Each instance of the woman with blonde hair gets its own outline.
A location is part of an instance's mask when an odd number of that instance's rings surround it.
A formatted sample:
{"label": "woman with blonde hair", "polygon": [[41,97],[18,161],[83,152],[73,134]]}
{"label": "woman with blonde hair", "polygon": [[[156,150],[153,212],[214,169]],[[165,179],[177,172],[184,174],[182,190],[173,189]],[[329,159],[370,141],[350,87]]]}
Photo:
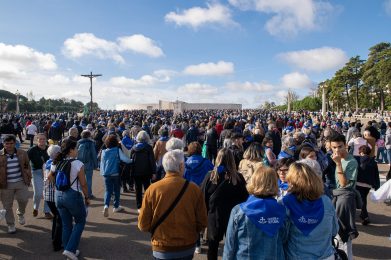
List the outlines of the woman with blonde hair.
{"label": "woman with blonde hair", "polygon": [[208,259],[217,259],[219,243],[223,238],[228,224],[230,213],[233,207],[247,199],[248,193],[245,187],[246,183],[242,175],[237,172],[234,157],[232,151],[227,148],[223,148],[218,153],[216,160],[214,169],[207,174],[201,186],[202,191],[203,191],[208,212]]}
{"label": "woman with blonde hair", "polygon": [[288,213],[289,225],[288,236],[284,247],[286,259],[334,259],[334,249],[331,242],[333,238],[337,233],[339,228],[335,210],[329,198],[323,194],[323,183],[320,177],[306,164],[296,162],[290,165],[287,176],[287,182],[289,183],[288,194],[282,198],[282,202],[287,209]]}
{"label": "woman with blonde hair", "polygon": [[238,170],[243,176],[246,182],[247,183],[250,179],[252,175],[255,171],[257,167],[262,166],[263,154],[263,150],[261,146],[258,142],[255,142],[250,144],[250,145],[246,150],[243,155],[243,159],[240,161],[239,165]]}
{"label": "woman with blonde hair", "polygon": [[283,241],[286,236],[286,210],[275,198],[279,191],[277,181],[277,175],[274,169],[267,167],[258,167],[251,177],[247,185],[247,189],[250,195],[247,201],[235,206],[232,210],[227,229],[223,257],[224,260],[235,259],[284,259]]}

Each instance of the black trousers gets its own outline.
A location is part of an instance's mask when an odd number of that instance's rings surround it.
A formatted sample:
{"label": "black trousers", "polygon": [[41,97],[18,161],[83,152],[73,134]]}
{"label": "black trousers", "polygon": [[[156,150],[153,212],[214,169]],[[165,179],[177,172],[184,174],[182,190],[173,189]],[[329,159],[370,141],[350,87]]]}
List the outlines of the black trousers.
{"label": "black trousers", "polygon": [[217,260],[218,258],[219,241],[215,240],[208,239],[208,246],[207,259],[210,260]]}
{"label": "black trousers", "polygon": [[217,156],[217,147],[209,146],[207,146],[207,156],[209,160],[213,163]]}
{"label": "black trousers", "polygon": [[56,207],[55,202],[51,202],[47,201],[47,203],[53,215],[52,224],[52,241],[53,249],[56,251],[61,250],[62,246],[62,221],[58,211]]}
{"label": "black trousers", "polygon": [[370,191],[370,188],[358,186],[356,186],[356,190],[360,193],[363,204],[361,211],[360,217],[364,220],[364,219],[368,218],[367,203],[367,197]]}
{"label": "black trousers", "polygon": [[136,199],[137,208],[140,209],[142,205],[142,196],[143,186],[144,188],[144,192],[148,188],[151,182],[151,177],[149,176],[134,176],[135,185]]}

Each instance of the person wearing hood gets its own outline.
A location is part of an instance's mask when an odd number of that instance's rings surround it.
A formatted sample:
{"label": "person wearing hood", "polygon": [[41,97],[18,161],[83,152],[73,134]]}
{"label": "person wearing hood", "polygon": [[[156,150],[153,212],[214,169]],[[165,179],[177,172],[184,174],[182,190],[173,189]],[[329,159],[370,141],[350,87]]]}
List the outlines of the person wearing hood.
{"label": "person wearing hood", "polygon": [[287,220],[285,208],[274,198],[278,193],[277,177],[276,173],[272,168],[266,167],[258,167],[247,184],[247,189],[250,195],[246,201],[236,206],[232,209],[227,229],[223,255],[223,260],[244,259],[285,259],[283,247],[283,242],[287,234],[286,230]]}
{"label": "person wearing hood", "polygon": [[117,135],[111,134],[106,138],[105,143],[106,149],[102,150],[100,166],[100,172],[104,179],[105,189],[104,202],[104,206],[103,213],[104,217],[108,217],[109,214],[108,211],[112,194],[114,193],[114,204],[113,213],[120,212],[124,209],[120,205],[120,161],[127,163],[131,163],[133,161],[128,157],[126,156],[118,146],[119,145]]}
{"label": "person wearing hood", "polygon": [[370,223],[367,208],[367,197],[372,187],[376,190],[380,187],[380,183],[378,166],[374,159],[370,157],[371,150],[368,146],[364,145],[364,146],[359,147],[359,152],[360,156],[355,157],[358,163],[358,173],[357,177],[356,190],[360,193],[361,197],[363,203],[360,216],[363,225],[367,225]]}
{"label": "person wearing hood", "polygon": [[228,148],[223,148],[218,153],[214,169],[208,173],[205,177],[201,187],[205,198],[205,202],[208,210],[208,224],[207,228],[208,246],[208,251],[207,255],[209,260],[217,260],[218,254],[219,243],[223,238],[226,231],[231,211],[234,206],[247,200],[248,196],[248,193],[246,189],[246,183],[243,176],[237,172],[233,152]]}
{"label": "person wearing hood", "polygon": [[[126,164],[122,175],[121,174],[121,179],[123,191],[125,193],[129,193],[130,191],[134,191],[134,181],[131,175],[131,166],[130,164]],[[131,150],[135,142],[134,141],[130,136],[130,131],[128,130],[124,130],[123,133],[123,137],[121,141],[121,149],[128,158],[130,158],[130,156]],[[129,190],[127,186],[127,184],[129,186]]]}
{"label": "person wearing hood", "polygon": [[288,194],[280,201],[286,208],[289,222],[287,231],[288,235],[284,245],[285,259],[334,259],[334,249],[331,242],[333,238],[337,234],[339,226],[335,210],[331,201],[326,195],[323,195],[323,183],[321,178],[306,164],[296,162],[290,165],[287,176],[287,182],[289,183]]}
{"label": "person wearing hood", "polygon": [[[201,185],[206,175],[209,171],[213,170],[214,167],[210,160],[206,158],[203,158],[201,154],[202,150],[201,146],[199,142],[191,142],[188,147],[188,157],[185,163],[184,178],[189,181],[193,182],[199,186]],[[195,253],[201,253],[201,244],[199,238],[196,245]]]}
{"label": "person wearing hood", "polygon": [[48,134],[48,139],[54,140],[53,141],[54,144],[58,144],[58,143],[62,138],[63,130],[61,125],[58,119],[53,123],[52,123],[49,129]]}
{"label": "person wearing hood", "polygon": [[79,159],[83,163],[85,168],[84,169],[86,177],[87,184],[88,190],[88,195],[90,199],[94,199],[95,197],[92,192],[92,182],[93,170],[97,168],[98,168],[97,154],[95,148],[95,144],[93,140],[91,138],[91,132],[88,130],[83,130],[81,134],[81,139],[77,142],[78,156],[78,161]]}
{"label": "person wearing hood", "polygon": [[200,186],[204,179],[206,175],[209,171],[213,170],[213,165],[208,158],[203,158],[201,154],[202,150],[201,145],[197,142],[193,142],[189,144],[188,149],[188,157],[186,161],[185,166],[184,178],[195,183],[199,186]]}
{"label": "person wearing hood", "polygon": [[142,205],[142,188],[147,189],[151,183],[151,179],[154,180],[156,179],[156,164],[154,156],[152,147],[150,145],[150,140],[149,136],[147,132],[142,129],[137,135],[136,140],[137,144],[133,146],[131,151],[132,165],[132,173],[134,177],[135,183],[136,197],[136,201],[138,212]]}

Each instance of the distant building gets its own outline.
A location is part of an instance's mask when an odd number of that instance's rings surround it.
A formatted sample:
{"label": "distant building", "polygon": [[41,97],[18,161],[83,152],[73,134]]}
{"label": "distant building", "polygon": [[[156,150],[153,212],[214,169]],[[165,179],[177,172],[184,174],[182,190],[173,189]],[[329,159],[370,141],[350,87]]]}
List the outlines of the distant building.
{"label": "distant building", "polygon": [[211,109],[216,110],[221,110],[225,109],[234,110],[241,110],[242,108],[241,104],[217,103],[189,103],[178,100],[174,102],[158,100],[160,101],[156,104],[122,104],[116,105],[116,110],[153,110],[157,109],[162,110],[174,110],[175,113],[179,113],[186,110],[200,110],[204,109],[209,110]]}

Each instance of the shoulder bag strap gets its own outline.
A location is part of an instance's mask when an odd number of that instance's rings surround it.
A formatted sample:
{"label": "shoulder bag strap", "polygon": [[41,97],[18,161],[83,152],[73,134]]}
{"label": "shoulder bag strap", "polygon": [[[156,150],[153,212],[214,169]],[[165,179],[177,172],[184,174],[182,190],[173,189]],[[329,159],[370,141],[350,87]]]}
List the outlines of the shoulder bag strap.
{"label": "shoulder bag strap", "polygon": [[182,197],[187,188],[189,184],[189,182],[187,179],[180,192],[173,202],[167,210],[158,220],[155,224],[155,225],[151,227],[151,235],[152,237],[154,233],[157,228],[168,216],[175,207]]}

